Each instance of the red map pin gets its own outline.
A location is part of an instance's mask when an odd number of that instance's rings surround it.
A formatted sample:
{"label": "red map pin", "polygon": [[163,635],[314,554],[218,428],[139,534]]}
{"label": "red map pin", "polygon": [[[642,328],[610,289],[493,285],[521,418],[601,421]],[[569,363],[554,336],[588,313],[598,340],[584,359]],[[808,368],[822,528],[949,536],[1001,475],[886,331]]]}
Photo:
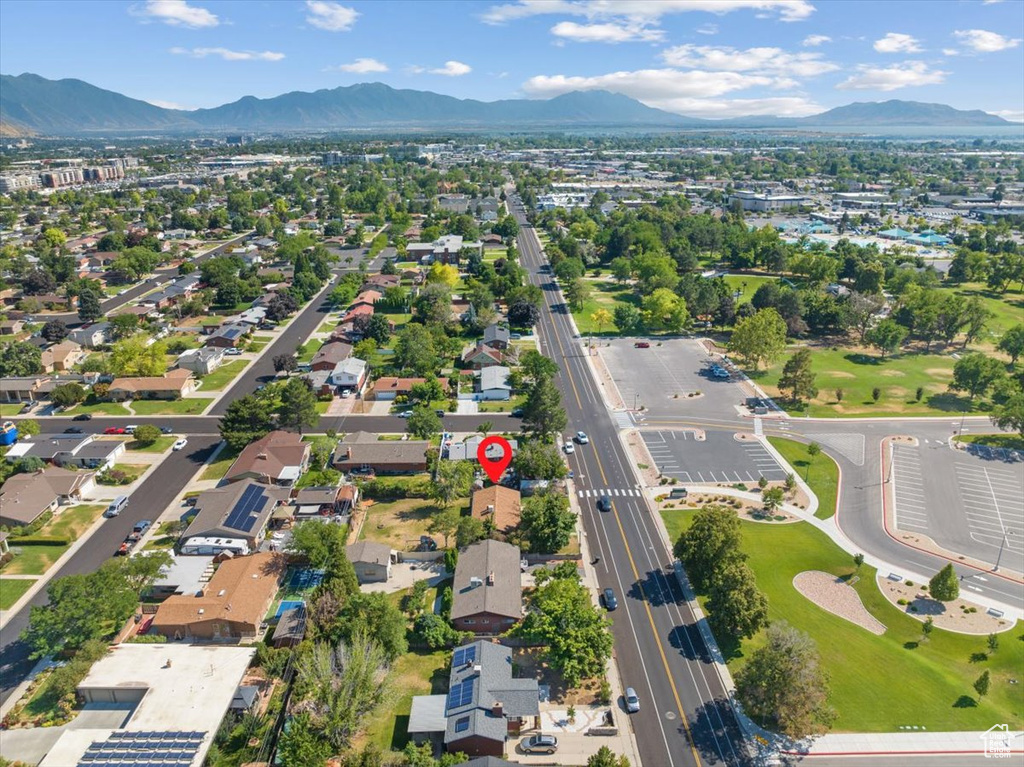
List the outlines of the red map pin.
{"label": "red map pin", "polygon": [[[493,483],[498,483],[512,459],[512,447],[506,439],[496,434],[485,438],[480,442],[477,452],[477,459],[486,473]],[[497,451],[491,447],[496,445],[501,451],[501,455],[496,459],[491,458]]]}

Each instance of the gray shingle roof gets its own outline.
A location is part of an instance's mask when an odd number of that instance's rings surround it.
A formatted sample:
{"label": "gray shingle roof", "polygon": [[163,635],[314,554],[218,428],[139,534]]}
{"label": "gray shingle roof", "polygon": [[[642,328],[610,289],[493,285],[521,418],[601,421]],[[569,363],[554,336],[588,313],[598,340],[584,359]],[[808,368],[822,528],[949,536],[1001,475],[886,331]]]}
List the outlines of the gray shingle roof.
{"label": "gray shingle roof", "polygon": [[[451,613],[452,620],[484,613],[488,613],[517,619],[521,618],[521,590],[520,549],[513,545],[493,540],[487,540],[470,545],[460,554],[454,578],[454,596]],[[470,578],[478,578],[483,581],[482,585],[472,586]]]}

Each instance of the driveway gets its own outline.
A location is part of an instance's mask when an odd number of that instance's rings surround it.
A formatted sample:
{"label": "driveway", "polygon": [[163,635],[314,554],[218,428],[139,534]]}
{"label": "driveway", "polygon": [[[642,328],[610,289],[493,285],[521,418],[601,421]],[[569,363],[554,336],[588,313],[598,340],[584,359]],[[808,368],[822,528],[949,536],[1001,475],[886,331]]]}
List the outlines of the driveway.
{"label": "driveway", "polygon": [[56,727],[5,730],[0,740],[0,754],[6,759],[34,765],[40,762],[64,732],[75,730],[110,730],[122,727],[131,715],[134,706],[115,707],[109,704],[89,704],[70,723]]}

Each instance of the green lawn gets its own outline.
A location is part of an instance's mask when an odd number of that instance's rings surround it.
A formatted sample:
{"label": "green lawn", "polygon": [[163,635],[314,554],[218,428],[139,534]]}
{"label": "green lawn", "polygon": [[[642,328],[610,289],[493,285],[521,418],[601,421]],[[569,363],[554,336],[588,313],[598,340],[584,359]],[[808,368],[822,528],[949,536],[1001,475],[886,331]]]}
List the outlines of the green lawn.
{"label": "green lawn", "polygon": [[579,331],[582,335],[595,334],[615,335],[619,332],[613,321],[599,328],[590,318],[599,308],[603,308],[612,313],[617,305],[629,303],[640,305],[630,286],[624,286],[616,282],[586,280],[592,290],[590,298],[584,302],[582,309],[573,312],[573,316]]}
{"label": "green lawn", "polygon": [[480,412],[497,412],[495,413],[510,412],[513,408],[522,407],[526,399],[526,394],[514,395],[509,401],[483,401],[479,402],[478,408]]}
{"label": "green lawn", "polygon": [[35,582],[35,580],[27,579],[22,579],[0,578],[0,610],[8,610],[22,597]]}
{"label": "green lawn", "polygon": [[75,415],[85,413],[97,415],[126,416],[132,415],[124,406],[119,403],[109,402],[97,402],[90,404],[81,403],[64,411],[62,414]]}
{"label": "green lawn", "polygon": [[229,383],[249,364],[249,360],[243,360],[239,359],[224,364],[209,374],[201,378],[201,391],[221,391]]}
{"label": "green lawn", "polygon": [[808,444],[785,438],[769,437],[769,441],[801,477],[807,482],[818,499],[819,503],[815,516],[822,519],[827,519],[835,514],[839,482],[839,470],[836,462],[823,451],[812,458],[807,451]]}
{"label": "green lawn", "polygon": [[764,283],[777,281],[778,277],[751,275],[725,275],[723,278],[735,294],[736,291],[741,291],[741,295],[735,299],[736,307],[749,302],[759,287]]}
{"label": "green lawn", "polygon": [[[1007,722],[1011,729],[1020,729],[1024,721],[1024,690],[1008,681],[1019,677],[1024,664],[1024,634],[1020,625],[1000,634],[1000,648],[990,659],[972,662],[972,655],[985,652],[986,637],[956,634],[935,628],[927,642],[922,643],[921,623],[890,604],[877,588],[874,569],[864,565],[854,586],[868,610],[888,628],[879,637],[814,605],[791,586],[794,575],[807,570],[820,570],[842,577],[854,574],[852,558],[810,525],[803,523],[773,526],[744,521],[742,525],[743,548],[760,587],[769,599],[771,621],[784,620],[813,637],[831,678],[831,704],[839,714],[834,730],[852,732],[891,732],[908,725],[939,732],[987,729],[994,722]],[[738,645],[721,642],[730,669],[734,674],[743,666],[746,656],[764,642],[764,632]],[[695,512],[686,509],[661,512],[673,539],[688,526]],[[987,668],[992,674],[991,693],[978,703],[971,685]]]}
{"label": "green lawn", "polygon": [[966,283],[954,288],[939,288],[943,292],[955,293],[966,298],[977,296],[981,298],[985,306],[993,315],[982,335],[976,343],[997,343],[999,338],[1011,327],[1022,322],[1024,318],[1024,292],[1018,289],[1011,289],[1002,295],[990,290],[983,283]]}
{"label": "green lawn", "polygon": [[961,442],[974,443],[991,447],[1011,449],[1014,450],[1024,450],[1024,438],[1018,435],[1001,433],[999,434],[967,434],[957,437],[957,440]]}
{"label": "green lawn", "polygon": [[0,416],[7,417],[19,415],[24,405],[15,403],[11,404],[3,403],[5,404],[0,404]]}
{"label": "green lawn", "polygon": [[157,438],[153,443],[144,446],[133,440],[126,444],[126,449],[131,451],[157,453],[162,453],[171,447],[176,440],[176,436],[166,435]]}
{"label": "green lawn", "polygon": [[444,693],[447,689],[447,666],[450,653],[444,650],[435,652],[411,651],[396,660],[392,672],[397,694],[393,704],[374,712],[367,718],[365,736],[369,741],[377,744],[383,751],[403,749],[410,738],[407,731],[412,698],[417,695]]}
{"label": "green lawn", "polygon": [[[813,348],[812,353],[812,368],[819,393],[815,399],[798,406],[787,406],[787,411],[818,417],[913,416],[936,416],[978,411],[966,397],[947,391],[955,361],[950,355],[909,353],[886,358],[839,349]],[[772,397],[780,396],[776,386],[789,353],[770,368],[759,372],[747,371]],[[878,403],[872,401],[872,389],[877,386],[882,391]],[[921,402],[914,400],[919,386],[925,389]],[[841,403],[836,396],[836,389],[844,390]],[[779,404],[788,405],[783,399]]]}
{"label": "green lawn", "polygon": [[[148,465],[115,463],[112,468],[114,470],[123,472],[130,477],[131,481],[133,481],[139,477],[148,469]],[[99,484],[108,484],[99,479],[98,479]]]}
{"label": "green lawn", "polygon": [[175,520],[160,523],[156,532],[144,546],[144,550],[167,550],[173,548],[179,536],[176,531],[179,523]]}
{"label": "green lawn", "polygon": [[329,334],[337,327],[337,323],[332,321],[328,321],[323,323],[316,332]]}
{"label": "green lawn", "polygon": [[9,539],[11,550],[20,549],[14,559],[3,568],[3,574],[14,574],[43,575],[62,555],[68,547],[64,545],[37,545],[18,547],[16,539]]}
{"label": "green lawn", "polygon": [[298,347],[298,355],[297,359],[300,364],[305,363],[310,363],[318,350],[323,344],[322,340],[313,339]]}
{"label": "green lawn", "polygon": [[225,447],[219,454],[217,460],[206,467],[200,477],[200,480],[218,480],[223,478],[238,455],[239,451],[236,451],[229,447]]}
{"label": "green lawn", "polygon": [[213,398],[186,398],[178,400],[157,400],[133,401],[132,407],[136,414],[141,416],[162,415],[199,415],[213,402]]}
{"label": "green lawn", "polygon": [[39,530],[38,535],[58,537],[73,541],[78,539],[99,517],[106,507],[104,504],[83,504],[65,508],[53,519]]}

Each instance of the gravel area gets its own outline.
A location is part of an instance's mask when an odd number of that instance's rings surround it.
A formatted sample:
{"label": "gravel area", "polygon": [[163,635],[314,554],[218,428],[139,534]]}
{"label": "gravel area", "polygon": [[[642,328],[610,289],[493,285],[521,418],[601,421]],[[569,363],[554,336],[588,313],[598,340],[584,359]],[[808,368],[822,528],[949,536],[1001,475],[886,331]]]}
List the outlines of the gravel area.
{"label": "gravel area", "polygon": [[794,587],[804,596],[825,610],[858,625],[876,635],[882,635],[886,629],[885,625],[873,617],[863,605],[855,589],[831,574],[820,571],[806,571],[796,575],[793,580]]}
{"label": "gravel area", "polygon": [[930,617],[936,627],[959,633],[983,635],[1009,630],[1015,625],[1015,621],[992,615],[984,608],[962,598],[946,603],[942,603],[930,597],[920,584],[909,584],[902,580],[895,580],[878,576],[879,586],[886,598],[898,609],[922,622]]}

